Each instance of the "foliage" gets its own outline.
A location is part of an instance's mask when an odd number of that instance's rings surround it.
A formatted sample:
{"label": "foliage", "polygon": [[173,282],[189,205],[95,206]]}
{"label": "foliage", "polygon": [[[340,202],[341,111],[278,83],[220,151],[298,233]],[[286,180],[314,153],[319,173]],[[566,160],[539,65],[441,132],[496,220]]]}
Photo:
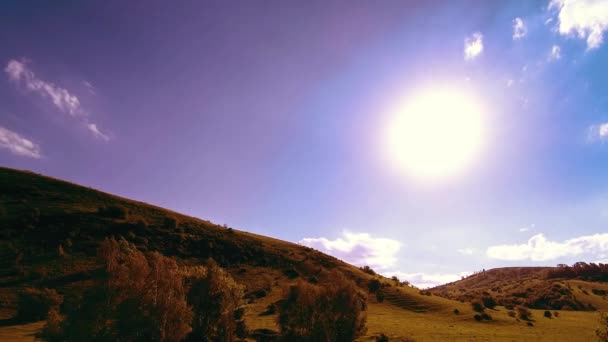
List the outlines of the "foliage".
{"label": "foliage", "polygon": [[243,321],[244,289],[226,272],[217,265],[213,260],[209,260],[205,269],[201,269],[198,273],[191,274],[187,277],[189,285],[188,301],[192,306],[194,317],[192,324],[192,333],[189,340],[232,340],[235,335],[246,333],[246,328]]}
{"label": "foliage", "polygon": [[283,300],[278,303],[279,316],[278,321],[283,339],[290,341],[352,341],[366,331],[366,297],[358,289],[354,283],[338,273],[332,273],[332,286],[323,287],[299,281],[295,284],[285,288]]}
{"label": "foliage", "polygon": [[522,306],[520,306],[516,308],[518,315],[519,318],[523,320],[530,320],[532,313],[526,308]]}
{"label": "foliage", "polygon": [[603,282],[608,281],[608,264],[599,263],[599,264],[592,263],[578,262],[570,266],[563,264],[561,264],[547,272],[547,278],[562,278],[573,279],[573,278],[590,281],[601,281]]}
{"label": "foliage", "polygon": [[550,311],[546,310],[545,312],[544,310],[544,317],[548,318],[552,318],[552,315]]}
{"label": "foliage", "polygon": [[378,291],[381,287],[382,286],[381,282],[377,279],[372,279],[368,284],[368,289],[370,293],[374,293]]}
{"label": "foliage", "polygon": [[376,275],[376,272],[370,267],[366,265],[367,266],[360,267],[360,270],[370,275]]}
{"label": "foliage", "polygon": [[484,307],[483,304],[478,301],[475,301],[471,303],[472,309],[477,312],[482,312],[484,311]]}
{"label": "foliage", "polygon": [[603,312],[600,316],[599,320],[600,326],[596,331],[596,335],[598,339],[598,341],[603,342],[608,342],[608,314],[604,313]]}
{"label": "foliage", "polygon": [[497,303],[491,296],[483,296],[481,299],[484,306],[489,309],[493,309],[496,307]]}
{"label": "foliage", "polygon": [[120,336],[121,341],[180,341],[191,331],[192,312],[186,302],[183,278],[175,261],[156,252],[145,254],[139,251],[125,240],[106,239],[99,248],[99,255],[106,265],[106,276],[99,286],[91,288],[86,294],[86,300],[80,300],[66,312],[66,318],[63,325],[66,340],[71,341],[89,340],[108,341]]}
{"label": "foliage", "polygon": [[98,209],[98,214],[105,217],[119,219],[126,219],[127,215],[127,212],[125,208],[121,206],[117,205],[110,205],[106,206],[100,206]]}
{"label": "foliage", "polygon": [[35,321],[45,319],[50,310],[59,310],[59,307],[63,301],[63,297],[58,294],[56,290],[46,288],[42,289],[30,288],[25,288],[18,293],[17,298],[17,303],[18,307],[16,317],[19,321]]}

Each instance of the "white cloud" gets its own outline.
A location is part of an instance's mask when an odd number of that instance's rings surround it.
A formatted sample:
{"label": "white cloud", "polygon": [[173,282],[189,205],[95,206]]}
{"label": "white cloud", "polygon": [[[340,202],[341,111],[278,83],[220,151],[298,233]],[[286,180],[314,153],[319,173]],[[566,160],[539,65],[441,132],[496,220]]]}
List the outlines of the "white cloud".
{"label": "white cloud", "polygon": [[474,253],[473,249],[469,248],[465,248],[461,249],[457,249],[457,252],[464,255],[472,255]]}
{"label": "white cloud", "polygon": [[105,134],[101,132],[98,128],[96,124],[90,123],[92,124],[88,124],[87,127],[94,135],[94,136],[103,140],[108,141],[109,139],[109,137]]}
{"label": "white cloud", "polygon": [[41,157],[41,151],[39,146],[28,139],[22,136],[17,133],[0,126],[0,148],[8,149],[8,150],[17,155],[29,157],[37,159]]}
{"label": "white cloud", "polygon": [[470,36],[465,38],[464,43],[464,60],[472,60],[482,53],[483,49],[483,35],[479,32],[475,32]]}
{"label": "white cloud", "polygon": [[574,35],[581,39],[585,39],[587,43],[587,49],[589,50],[598,48],[603,43],[603,34],[608,28],[608,1],[596,0],[551,0],[549,6],[549,10],[557,9],[558,13],[558,30],[561,35],[570,36]]}
{"label": "white cloud", "polygon": [[590,126],[588,134],[588,140],[591,142],[597,141],[597,140],[601,141],[608,140],[608,122],[604,122],[606,123],[602,123],[595,125]]}
{"label": "white cloud", "polygon": [[18,61],[13,59],[8,62],[5,71],[8,75],[9,80],[24,85],[26,90],[34,92],[45,98],[50,99],[59,110],[72,116],[83,115],[87,115],[82,109],[78,97],[72,94],[67,90],[47,81],[42,80],[35,75],[33,71],[29,69],[25,61]]}
{"label": "white cloud", "polygon": [[397,260],[396,256],[401,247],[401,243],[396,240],[385,238],[376,238],[367,233],[352,233],[348,231],[343,231],[342,236],[334,240],[330,240],[324,237],[318,238],[305,238],[299,241],[300,244],[314,248],[352,264],[359,266],[363,266],[367,265],[378,270],[386,269],[394,266]]}
{"label": "white cloud", "polygon": [[543,234],[539,234],[532,236],[525,244],[499,245],[489,247],[486,252],[487,256],[494,259],[507,260],[521,260],[544,261],[556,259],[562,257],[568,257],[584,255],[595,255],[608,251],[608,233],[603,233],[578,237],[560,242],[548,241]]}
{"label": "white cloud", "polygon": [[548,59],[550,61],[561,59],[561,48],[557,45],[553,45],[550,53]]}
{"label": "white cloud", "polygon": [[[58,86],[51,82],[40,79],[28,66],[27,60],[20,60],[10,59],[4,70],[7,75],[9,80],[19,85],[23,86],[26,91],[35,93],[46,99],[50,100],[54,106],[62,112],[80,120],[85,124],[87,129],[96,137],[106,141],[110,140],[108,136],[100,131],[96,124],[90,122],[88,118],[88,114],[82,107],[79,98],[64,88]],[[87,81],[83,81],[83,84],[91,94],[95,94],[93,85]]]}
{"label": "white cloud", "polygon": [[514,80],[512,79],[508,79],[506,82],[506,86],[509,87],[510,87],[514,84]]}
{"label": "white cloud", "polygon": [[513,30],[512,39],[514,40],[518,40],[524,38],[527,34],[527,28],[525,24],[521,18],[518,17],[513,20]]}
{"label": "white cloud", "polygon": [[419,288],[428,288],[437,286],[459,280],[463,277],[469,276],[473,272],[461,272],[457,274],[443,274],[439,273],[429,274],[420,272],[416,273],[406,273],[398,271],[392,272],[387,272],[382,275],[389,277],[396,276],[401,280],[406,280],[415,286]]}

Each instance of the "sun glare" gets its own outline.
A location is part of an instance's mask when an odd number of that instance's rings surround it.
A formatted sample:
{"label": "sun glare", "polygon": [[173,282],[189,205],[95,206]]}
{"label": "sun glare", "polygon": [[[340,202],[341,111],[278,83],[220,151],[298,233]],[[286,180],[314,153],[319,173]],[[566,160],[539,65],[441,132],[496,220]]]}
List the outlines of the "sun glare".
{"label": "sun glare", "polygon": [[436,88],[414,94],[391,108],[389,122],[384,136],[385,140],[385,149],[392,164],[412,178],[427,180],[442,180],[459,174],[466,170],[479,155],[485,142],[485,113],[480,101],[472,94],[463,90]]}

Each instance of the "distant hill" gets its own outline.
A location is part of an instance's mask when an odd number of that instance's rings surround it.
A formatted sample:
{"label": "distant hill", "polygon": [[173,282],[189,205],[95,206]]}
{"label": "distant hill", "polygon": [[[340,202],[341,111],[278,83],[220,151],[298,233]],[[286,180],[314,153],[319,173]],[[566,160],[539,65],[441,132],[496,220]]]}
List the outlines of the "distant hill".
{"label": "distant hill", "polygon": [[608,291],[608,284],[603,282],[590,281],[574,276],[559,276],[565,273],[560,271],[570,267],[505,267],[486,270],[457,281],[430,289],[432,294],[455,300],[470,301],[486,297],[491,297],[497,301],[499,305],[515,306],[522,305],[535,309],[564,310],[608,310],[608,303],[606,295]]}

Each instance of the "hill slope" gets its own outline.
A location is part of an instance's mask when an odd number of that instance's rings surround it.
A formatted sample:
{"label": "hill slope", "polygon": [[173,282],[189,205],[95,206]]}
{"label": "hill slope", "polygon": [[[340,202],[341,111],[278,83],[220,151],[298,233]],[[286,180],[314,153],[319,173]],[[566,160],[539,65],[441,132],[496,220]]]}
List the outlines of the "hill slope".
{"label": "hill slope", "polygon": [[[14,313],[16,292],[25,286],[33,286],[55,288],[66,297],[81,290],[97,276],[101,266],[95,255],[97,246],[107,236],[124,237],[142,250],[154,250],[176,258],[180,264],[196,264],[212,257],[247,288],[249,304],[246,314],[247,323],[252,330],[261,328],[276,330],[276,314],[264,315],[268,306],[282,298],[282,287],[298,279],[318,281],[322,285],[327,285],[328,273],[335,270],[344,274],[366,290],[369,281],[375,278],[386,284],[381,290],[385,301],[380,302],[371,294],[368,303],[368,337],[384,333],[396,341],[414,337],[417,341],[435,340],[537,340],[541,337],[558,340],[560,336],[574,336],[572,340],[587,340],[593,336],[597,318],[597,313],[573,312],[561,315],[559,319],[541,320],[542,312],[535,312],[536,321],[534,329],[508,315],[506,310],[492,311],[493,321],[476,323],[469,303],[423,294],[411,287],[395,287],[389,279],[364,273],[358,268],[315,250],[292,243],[224,227],[141,202],[127,199],[29,172],[0,168],[0,314],[6,319]],[[0,327],[0,340],[31,339],[32,330],[42,326],[37,323],[19,326]]]}
{"label": "hill slope", "polygon": [[549,274],[559,268],[553,267],[508,267],[487,270],[470,276],[461,280],[433,288],[431,292],[436,295],[451,299],[469,301],[489,296],[495,299],[499,305],[510,305],[515,306],[522,305],[537,309],[562,310],[608,310],[608,284],[603,282],[585,281],[579,279],[565,278],[548,278]]}

